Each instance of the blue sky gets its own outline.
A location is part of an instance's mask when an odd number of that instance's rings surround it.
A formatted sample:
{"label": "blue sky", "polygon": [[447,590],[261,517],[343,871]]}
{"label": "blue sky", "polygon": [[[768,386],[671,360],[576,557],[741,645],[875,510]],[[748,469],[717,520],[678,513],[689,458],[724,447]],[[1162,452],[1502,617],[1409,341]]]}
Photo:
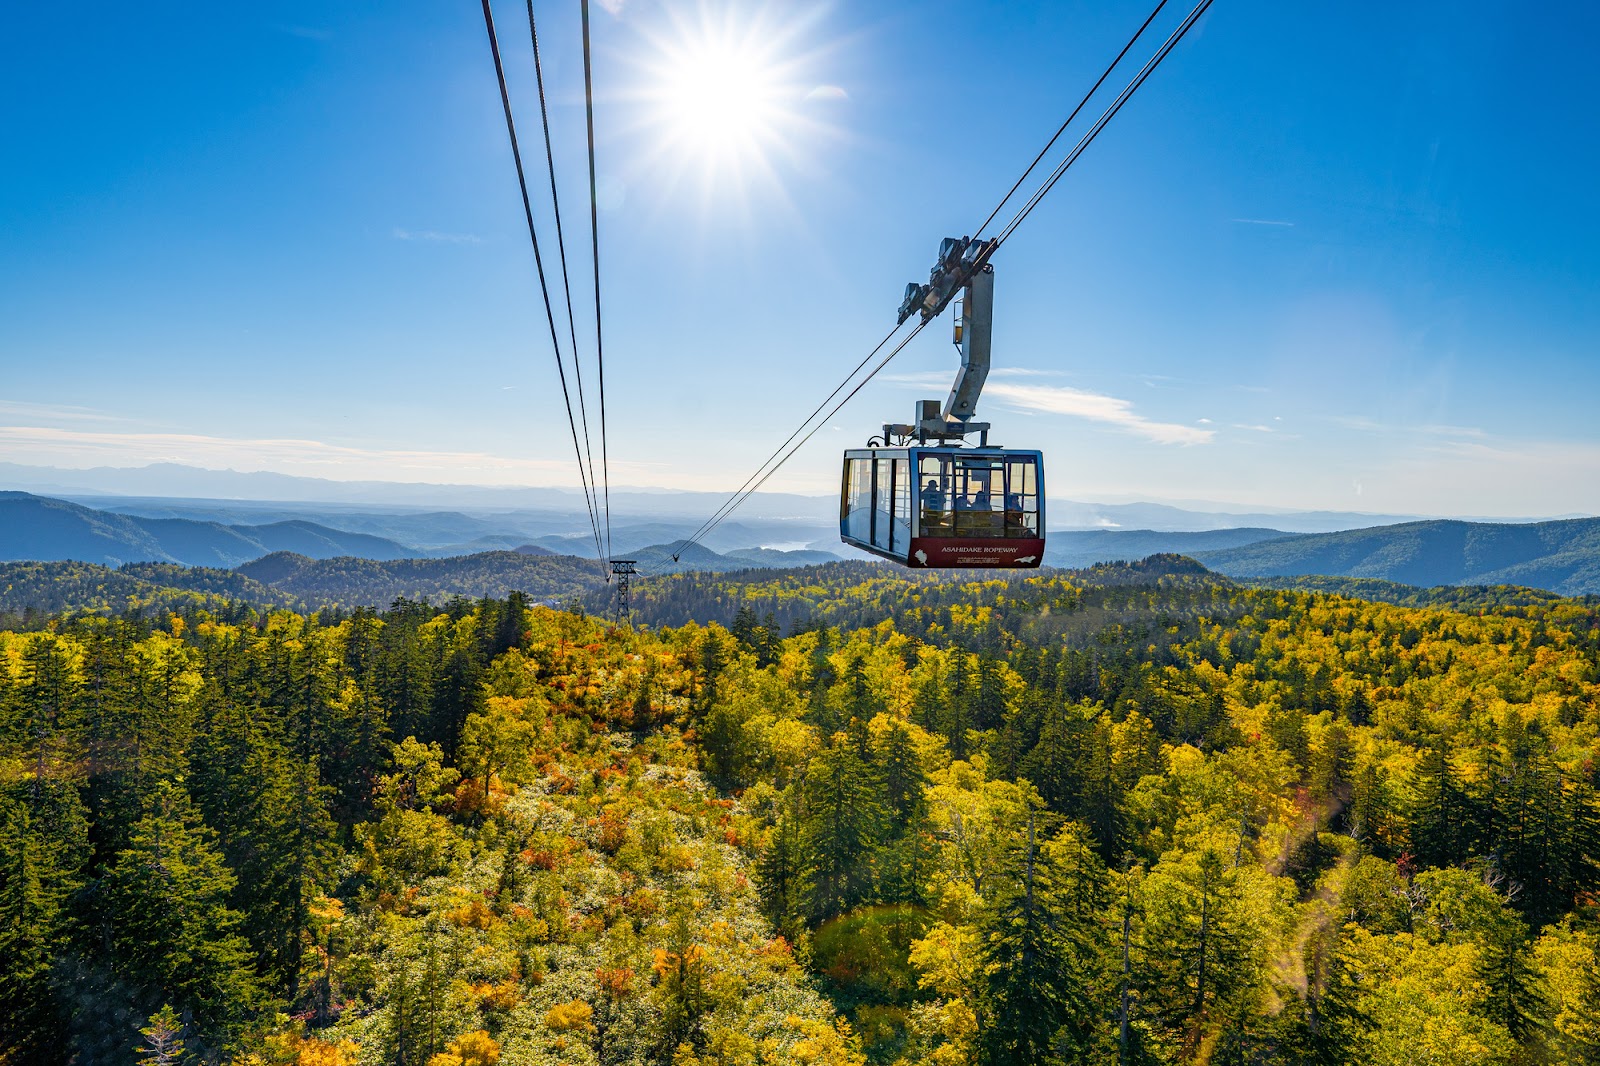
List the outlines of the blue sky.
{"label": "blue sky", "polygon": [[[1053,492],[1076,498],[1142,497],[1425,514],[1538,515],[1599,511],[1600,217],[1593,204],[1600,77],[1587,53],[1600,28],[1592,5],[1313,5],[1220,0],[997,257],[996,374],[980,408],[1003,443],[1046,449]],[[23,5],[0,47],[0,460],[63,466],[132,465],[159,460],[330,477],[494,484],[573,484],[575,473],[479,10],[473,3]],[[595,8],[600,213],[613,483],[732,490],[889,326],[905,281],[923,278],[941,236],[971,232],[1149,8],[1141,3],[672,4],[627,0]],[[840,452],[945,389],[956,360],[939,322],[869,386],[767,487],[830,492]],[[701,59],[708,38],[769,73],[771,116],[759,150],[712,155],[686,134],[682,99],[662,94]],[[577,3],[537,4],[585,349],[587,238]],[[496,8],[536,198],[543,166],[524,16],[504,2]],[[1188,9],[1181,4],[1157,21],[1163,36]]]}

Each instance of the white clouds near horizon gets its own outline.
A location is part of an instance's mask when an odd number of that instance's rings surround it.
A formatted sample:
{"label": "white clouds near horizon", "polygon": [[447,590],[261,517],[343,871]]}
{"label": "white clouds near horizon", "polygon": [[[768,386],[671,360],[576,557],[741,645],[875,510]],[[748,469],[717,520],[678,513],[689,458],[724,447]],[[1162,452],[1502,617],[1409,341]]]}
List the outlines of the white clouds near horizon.
{"label": "white clouds near horizon", "polygon": [[1079,418],[1113,426],[1158,444],[1177,445],[1209,444],[1216,438],[1213,430],[1149,419],[1135,411],[1131,402],[1115,397],[1064,386],[1017,384],[1002,381],[989,383],[985,389],[988,394],[1017,409]]}
{"label": "white clouds near horizon", "polygon": [[[97,431],[41,426],[0,426],[0,448],[10,462],[69,467],[170,462],[206,468],[273,472],[341,480],[445,480],[480,485],[577,485],[574,463],[567,459],[511,458],[487,453],[363,447],[306,439],[234,438],[182,433]],[[613,461],[613,473],[648,484],[660,479],[659,463]]]}
{"label": "white clouds near horizon", "polygon": [[[990,371],[983,394],[1017,410],[1068,416],[1112,426],[1159,444],[1195,445],[1211,443],[1216,436],[1213,430],[1149,419],[1135,411],[1130,400],[1070,387],[1006,380],[1061,376],[1059,371],[1006,367]],[[923,389],[947,389],[948,376],[925,374],[889,375],[889,380]]]}

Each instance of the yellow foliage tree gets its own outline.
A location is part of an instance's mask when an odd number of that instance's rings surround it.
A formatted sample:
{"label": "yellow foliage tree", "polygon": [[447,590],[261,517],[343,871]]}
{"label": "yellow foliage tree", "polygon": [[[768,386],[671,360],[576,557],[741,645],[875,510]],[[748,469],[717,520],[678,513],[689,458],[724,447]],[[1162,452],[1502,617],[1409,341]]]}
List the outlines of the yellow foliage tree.
{"label": "yellow foliage tree", "polygon": [[592,1020],[593,1010],[589,1004],[579,999],[553,1006],[545,1015],[545,1025],[555,1032],[592,1032],[594,1028]]}
{"label": "yellow foliage tree", "polygon": [[485,1030],[474,1030],[461,1035],[451,1042],[448,1051],[434,1055],[428,1062],[428,1066],[496,1066],[500,1057],[500,1046]]}

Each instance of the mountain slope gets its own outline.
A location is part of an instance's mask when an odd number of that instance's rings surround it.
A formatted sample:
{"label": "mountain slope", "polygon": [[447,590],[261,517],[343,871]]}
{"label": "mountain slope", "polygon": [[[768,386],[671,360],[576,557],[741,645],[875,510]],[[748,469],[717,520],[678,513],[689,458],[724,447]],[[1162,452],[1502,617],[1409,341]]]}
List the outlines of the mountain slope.
{"label": "mountain slope", "polygon": [[203,606],[215,609],[229,602],[246,603],[256,607],[300,607],[299,601],[291,595],[229,570],[183,567],[168,563],[133,563],[116,569],[100,564],[66,561],[44,562],[0,562],[0,616],[79,611],[118,613],[131,610],[161,608],[167,612],[185,606]]}
{"label": "mountain slope", "polygon": [[419,553],[414,549],[384,537],[338,530],[307,521],[285,521],[262,525],[229,527],[234,531],[250,539],[264,550],[262,554],[281,551],[288,551],[316,558],[330,558],[348,555],[381,560],[392,560],[415,556]]}
{"label": "mountain slope", "polygon": [[830,552],[812,549],[784,550],[769,548],[740,548],[723,553],[723,558],[729,561],[741,563],[751,567],[790,568],[839,562],[842,557]]}
{"label": "mountain slope", "polygon": [[177,517],[144,517],[107,512],[65,501],[18,492],[0,492],[0,561],[55,561],[76,560],[114,566],[137,561],[175,562],[195,566],[228,567],[278,551],[292,551],[319,559],[348,555],[390,560],[417,555],[419,551],[384,537],[341,531],[304,520],[279,521],[260,525],[231,524]]}
{"label": "mountain slope", "polygon": [[112,565],[135,560],[176,561],[160,545],[157,538],[132,518],[100,512],[74,504],[20,492],[0,492],[0,561],[40,560],[53,561],[72,559]]}
{"label": "mountain slope", "polygon": [[1258,542],[1300,536],[1275,529],[1248,526],[1247,528],[1178,532],[1143,529],[1135,530],[1073,530],[1048,532],[1044,561],[1046,565],[1070,568],[1084,567],[1108,561],[1141,559],[1154,554],[1194,555],[1199,552],[1240,547]]}
{"label": "mountain slope", "polygon": [[1432,521],[1339,532],[1278,538],[1236,548],[1191,553],[1213,570],[1236,576],[1289,576],[1314,574],[1387,580],[1415,586],[1519,584],[1574,595],[1600,592],[1600,519],[1586,518],[1523,524],[1503,524]]}
{"label": "mountain slope", "polygon": [[565,599],[604,583],[596,562],[566,556],[529,555],[511,550],[444,559],[405,559],[384,561],[347,557],[319,560],[287,552],[274,553],[238,567],[235,572],[311,603],[336,603],[341,605],[385,607],[398,598],[440,603],[458,595],[470,598],[503,597],[513,590],[523,592],[536,600]]}

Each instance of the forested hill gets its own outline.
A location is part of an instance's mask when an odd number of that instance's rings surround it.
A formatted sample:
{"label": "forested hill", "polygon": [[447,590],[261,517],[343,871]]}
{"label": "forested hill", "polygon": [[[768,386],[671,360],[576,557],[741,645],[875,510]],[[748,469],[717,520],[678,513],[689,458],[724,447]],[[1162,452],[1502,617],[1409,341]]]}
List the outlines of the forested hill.
{"label": "forested hill", "polygon": [[318,561],[291,553],[274,553],[234,570],[136,562],[116,568],[79,562],[0,563],[0,620],[10,617],[16,625],[43,613],[70,611],[157,616],[201,606],[228,616],[274,606],[306,609],[384,607],[398,599],[427,600],[441,605],[457,598],[504,597],[515,590],[537,601],[563,602],[604,586],[595,561],[507,551],[440,559],[412,559],[383,562],[349,557]]}
{"label": "forested hill", "polygon": [[398,598],[442,603],[454,597],[503,597],[512,591],[525,593],[534,599],[562,601],[605,584],[598,562],[567,556],[533,555],[514,551],[500,551],[436,559],[408,559],[385,561],[348,557],[320,560],[290,553],[276,553],[237,567],[235,572],[313,604],[336,605],[349,608],[386,606]]}
{"label": "forested hill", "polygon": [[68,562],[23,563],[0,563],[0,624],[31,623],[39,617],[68,612],[163,615],[200,606],[220,614],[278,607],[301,607],[299,598],[229,570],[192,568],[156,563],[130,564],[117,569],[91,564]]}
{"label": "forested hill", "polygon": [[[876,567],[651,581],[650,610],[686,604],[683,590],[712,590],[732,608],[733,625],[635,629],[510,598],[305,617],[280,611],[221,620],[202,602],[150,620],[84,616],[0,639],[0,1062],[222,1062],[332,1066],[606,1066],[1291,1064],[1512,1066],[1600,1061],[1600,610],[1565,600],[1459,613],[1236,585],[1176,557],[1091,571],[943,583]],[[811,613],[780,631],[765,618],[787,603]]]}
{"label": "forested hill", "polygon": [[307,521],[284,521],[255,525],[233,525],[179,518],[150,518],[118,514],[23,492],[0,492],[0,561],[84,561],[115,566],[128,562],[149,561],[224,568],[277,551],[290,551],[321,558],[350,555],[389,560],[417,554],[414,550],[387,538],[338,530]]}
{"label": "forested hill", "polygon": [[1388,603],[1408,607],[1431,607],[1474,612],[1489,610],[1511,611],[1528,606],[1555,606],[1564,601],[1592,607],[1600,606],[1600,594],[1567,597],[1546,590],[1514,585],[1448,585],[1425,588],[1371,578],[1314,576],[1235,578],[1231,580],[1250,587],[1293,589],[1334,594],[1349,598]]}
{"label": "forested hill", "polygon": [[1523,584],[1568,595],[1600,594],[1600,517],[1524,524],[1430,521],[1321,534],[1298,535],[1227,549],[1195,552],[1193,556],[1221,573],[1242,576],[1326,575],[1387,580],[1415,586]]}

